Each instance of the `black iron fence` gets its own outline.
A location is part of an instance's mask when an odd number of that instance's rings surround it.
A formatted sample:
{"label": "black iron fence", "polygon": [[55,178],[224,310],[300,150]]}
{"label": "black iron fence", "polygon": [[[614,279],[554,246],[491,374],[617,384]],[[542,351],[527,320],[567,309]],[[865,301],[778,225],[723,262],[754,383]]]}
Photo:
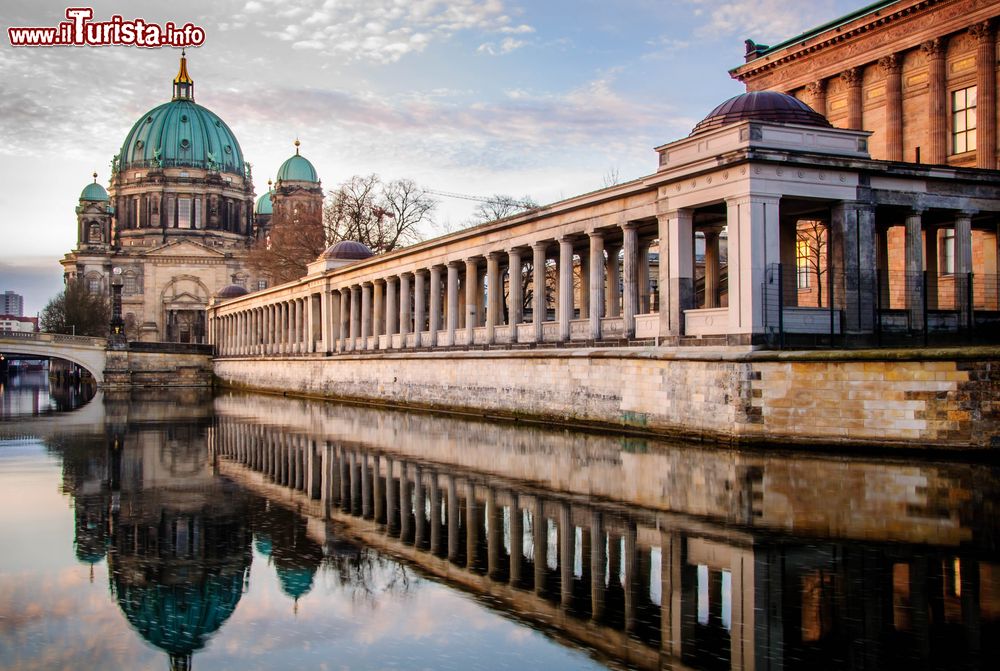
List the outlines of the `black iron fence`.
{"label": "black iron fence", "polygon": [[774,264],[765,269],[762,291],[765,345],[776,348],[795,347],[865,347],[992,343],[1000,343],[1000,275],[972,274],[947,274],[849,268],[809,270]]}

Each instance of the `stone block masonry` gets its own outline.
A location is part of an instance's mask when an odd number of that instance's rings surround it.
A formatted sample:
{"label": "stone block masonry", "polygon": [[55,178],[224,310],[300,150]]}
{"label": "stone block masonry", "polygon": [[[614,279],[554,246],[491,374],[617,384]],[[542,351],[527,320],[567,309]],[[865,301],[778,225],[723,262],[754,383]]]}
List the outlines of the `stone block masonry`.
{"label": "stone block masonry", "polygon": [[203,352],[189,351],[185,352],[182,348],[163,346],[164,351],[155,351],[155,347],[150,347],[143,351],[125,350],[111,350],[107,352],[106,365],[103,376],[105,389],[119,389],[135,387],[212,387],[212,355]]}
{"label": "stone block masonry", "polygon": [[1000,347],[953,350],[798,352],[767,352],[645,349],[612,351],[593,349],[394,353],[328,357],[257,357],[217,359],[213,366],[218,381],[224,385],[280,393],[595,426],[737,444],[764,442],[948,448],[1000,448]]}

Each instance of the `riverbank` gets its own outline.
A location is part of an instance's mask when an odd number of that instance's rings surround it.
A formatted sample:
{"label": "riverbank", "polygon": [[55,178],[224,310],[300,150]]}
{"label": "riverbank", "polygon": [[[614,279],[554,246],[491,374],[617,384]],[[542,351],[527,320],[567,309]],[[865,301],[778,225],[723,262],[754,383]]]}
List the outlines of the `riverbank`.
{"label": "riverbank", "polygon": [[222,386],[294,395],[548,422],[740,445],[779,442],[785,444],[982,450],[1000,447],[1000,347],[937,349],[782,352],[724,348],[650,349],[558,349],[416,352],[300,357],[228,357],[214,360],[215,380]]}

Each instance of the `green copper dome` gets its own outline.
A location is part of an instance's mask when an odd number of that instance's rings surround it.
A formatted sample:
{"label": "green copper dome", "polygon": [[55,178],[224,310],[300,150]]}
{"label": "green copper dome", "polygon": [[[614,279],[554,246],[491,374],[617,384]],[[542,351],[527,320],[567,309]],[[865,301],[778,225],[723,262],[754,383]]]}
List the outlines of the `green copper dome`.
{"label": "green copper dome", "polygon": [[243,154],[234,134],[221,118],[206,108],[194,103],[193,82],[187,73],[186,60],[182,55],[180,71],[174,81],[174,99],[151,110],[137,120],[124,141],[118,159],[118,169],[162,167],[193,167],[245,176],[245,167]]}
{"label": "green copper dome", "polygon": [[109,197],[104,187],[96,182],[96,176],[95,178],[95,182],[88,184],[82,191],[80,197],[80,201],[108,201]]}
{"label": "green copper dome", "polygon": [[273,215],[273,208],[271,198],[271,191],[266,192],[258,198],[254,210],[255,214],[260,215]]}
{"label": "green copper dome", "polygon": [[279,169],[277,175],[277,181],[297,181],[315,183],[319,183],[319,179],[316,171],[312,163],[299,154],[299,147],[300,143],[297,139],[294,144],[296,148],[296,153],[284,162]]}

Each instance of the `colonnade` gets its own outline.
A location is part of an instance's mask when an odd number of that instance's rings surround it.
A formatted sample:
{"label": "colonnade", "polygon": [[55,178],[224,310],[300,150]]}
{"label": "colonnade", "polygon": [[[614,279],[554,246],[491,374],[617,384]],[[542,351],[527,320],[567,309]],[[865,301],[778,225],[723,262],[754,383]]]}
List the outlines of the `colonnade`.
{"label": "colonnade", "polygon": [[393,274],[377,272],[338,286],[332,282],[303,284],[291,297],[277,297],[267,304],[214,315],[213,336],[221,356],[327,353],[504,344],[581,341],[654,337],[657,303],[656,274],[651,271],[650,249],[659,234],[654,222],[629,222],[619,227],[598,229],[498,250],[484,252]]}

